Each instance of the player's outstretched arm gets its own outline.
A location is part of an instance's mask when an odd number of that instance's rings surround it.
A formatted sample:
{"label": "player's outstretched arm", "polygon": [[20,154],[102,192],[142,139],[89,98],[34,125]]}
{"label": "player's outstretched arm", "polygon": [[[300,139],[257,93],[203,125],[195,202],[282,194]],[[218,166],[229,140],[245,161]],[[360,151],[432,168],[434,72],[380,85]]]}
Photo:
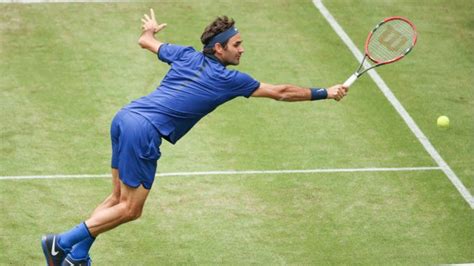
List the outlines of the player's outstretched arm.
{"label": "player's outstretched arm", "polygon": [[306,101],[324,99],[333,99],[339,101],[347,95],[347,89],[340,84],[332,86],[327,89],[315,89],[299,87],[300,86],[286,84],[282,85],[276,85],[261,83],[259,88],[252,94],[252,97],[264,97],[274,99],[280,101]]}
{"label": "player's outstretched arm", "polygon": [[155,34],[165,28],[167,24],[164,23],[160,24],[157,23],[153,9],[150,9],[150,17],[146,13],[141,20],[143,24],[142,25],[142,33],[137,43],[144,49],[146,49],[154,53],[157,53],[159,48],[162,44],[162,42],[155,38]]}

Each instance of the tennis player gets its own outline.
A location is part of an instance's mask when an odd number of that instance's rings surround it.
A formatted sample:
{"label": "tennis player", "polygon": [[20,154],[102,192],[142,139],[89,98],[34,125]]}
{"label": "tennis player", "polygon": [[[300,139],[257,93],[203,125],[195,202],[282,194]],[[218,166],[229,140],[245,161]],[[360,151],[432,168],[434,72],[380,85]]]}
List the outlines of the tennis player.
{"label": "tennis player", "polygon": [[237,97],[264,97],[282,101],[304,101],[328,99],[342,100],[348,90],[339,84],[326,89],[320,88],[305,88],[293,85],[273,85],[257,81],[247,74],[234,70],[226,69],[227,65],[238,65],[244,50],[240,33],[234,25],[234,21],[225,16],[219,17],[206,27],[201,37],[204,48],[202,53],[192,48],[165,43],[155,38],[155,34],[161,31],[167,24],[157,24],[153,10],[150,10],[150,15],[145,14],[142,20],[142,33],[139,39],[139,45],[157,55],[158,59],[170,65],[170,69],[157,89],[148,95],[132,102],[120,110],[113,119],[111,127],[112,153],[111,165],[112,169],[113,191],[94,211],[88,219],[64,233],[45,235],[42,239],[42,246],[48,265],[91,265],[89,251],[97,236],[122,224],[139,218],[155,177],[162,139],[174,144],[186,134],[199,120],[222,104]]}

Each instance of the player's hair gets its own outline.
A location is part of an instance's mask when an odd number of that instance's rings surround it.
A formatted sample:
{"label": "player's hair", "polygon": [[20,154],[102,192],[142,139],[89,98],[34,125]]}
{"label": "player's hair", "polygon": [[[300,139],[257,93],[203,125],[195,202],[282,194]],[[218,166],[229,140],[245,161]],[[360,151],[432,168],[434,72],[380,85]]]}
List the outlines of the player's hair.
{"label": "player's hair", "polygon": [[[235,21],[231,18],[226,17],[228,16],[220,16],[222,17],[217,17],[214,21],[207,26],[201,36],[201,41],[204,46],[206,46],[211,40],[214,36],[229,29],[230,28],[235,24]],[[202,53],[209,54],[214,54],[214,48],[204,48]],[[226,48],[228,40],[227,42],[222,43],[223,47]]]}

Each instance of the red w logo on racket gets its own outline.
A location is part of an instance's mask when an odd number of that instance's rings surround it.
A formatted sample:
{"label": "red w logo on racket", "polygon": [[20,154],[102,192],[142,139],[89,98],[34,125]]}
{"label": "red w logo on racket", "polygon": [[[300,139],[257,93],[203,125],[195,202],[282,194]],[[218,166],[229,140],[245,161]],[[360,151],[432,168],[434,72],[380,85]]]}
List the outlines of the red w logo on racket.
{"label": "red w logo on racket", "polygon": [[408,39],[406,36],[404,36],[399,32],[394,29],[391,25],[387,25],[386,30],[382,33],[378,39],[378,41],[388,49],[392,51],[398,51],[403,46],[407,43]]}

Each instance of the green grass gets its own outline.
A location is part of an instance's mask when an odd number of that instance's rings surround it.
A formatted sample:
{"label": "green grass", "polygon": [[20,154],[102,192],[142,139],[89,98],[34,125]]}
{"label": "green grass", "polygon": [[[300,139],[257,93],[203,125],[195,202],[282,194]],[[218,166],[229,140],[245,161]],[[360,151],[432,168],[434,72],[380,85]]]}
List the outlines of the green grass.
{"label": "green grass", "polygon": [[[474,148],[474,113],[472,109],[474,102],[474,91],[472,85],[474,81],[474,20],[470,13],[474,6],[474,1],[432,1],[428,2],[420,1],[416,3],[412,1],[375,1],[365,0],[356,5],[351,1],[328,1],[327,6],[352,38],[361,48],[366,36],[365,29],[371,28],[382,17],[397,15],[408,17],[416,24],[419,35],[416,47],[410,55],[399,63],[377,70],[391,88],[415,121],[469,190],[474,195],[474,157],[472,152]],[[436,118],[442,115],[447,115],[451,120],[451,127],[448,131],[439,130],[436,126]],[[364,13],[365,6],[371,6],[371,12],[363,16],[347,16],[348,10],[342,9],[341,5],[350,6],[350,12],[357,14]]]}
{"label": "green grass", "polygon": [[[474,217],[452,189],[444,189],[450,185],[441,172],[429,175],[424,173],[356,174],[328,174],[304,175],[195,177],[162,178],[157,182],[147,203],[142,219],[100,236],[92,252],[94,260],[97,264],[116,265],[134,263],[142,265],[156,264],[250,264],[308,264],[320,262],[339,264],[353,263],[364,264],[429,264],[463,262],[472,261],[472,228],[464,224]],[[22,248],[30,262],[43,261],[37,243],[40,231],[53,231],[78,222],[80,218],[86,216],[96,203],[97,198],[108,192],[109,182],[104,179],[86,179],[84,180],[6,181],[5,200],[10,202],[9,212],[2,213],[3,227],[15,229],[3,232],[2,250],[15,249],[20,240],[33,243]],[[9,258],[10,252],[5,252],[2,261],[21,265],[19,257]],[[51,199],[50,194],[54,193],[61,199],[71,198],[71,188],[74,188],[74,200]],[[43,203],[40,207],[24,204],[33,198]],[[58,209],[63,210],[52,220],[51,212]]]}
{"label": "green grass", "polygon": [[[305,86],[325,86],[344,81],[359,64],[310,1],[279,1],[189,1],[149,3],[85,4],[0,4],[0,175],[101,174],[109,171],[110,148],[108,131],[111,119],[120,107],[154,89],[169,68],[136,45],[141,15],[152,6],[161,21],[168,23],[168,27],[159,37],[165,41],[200,48],[199,37],[205,25],[217,15],[227,14],[235,18],[242,34],[246,51],[238,69],[268,83],[293,83]],[[155,183],[142,218],[99,237],[92,250],[93,262],[100,265],[208,264],[429,264],[474,262],[474,213],[440,170],[419,172],[177,177],[160,178]],[[163,143],[158,172],[198,171],[437,166],[369,77],[365,75],[353,86],[348,97],[341,102],[283,103],[262,99],[237,99],[222,106],[205,118],[175,146]],[[406,15],[417,25],[420,36],[414,51],[401,62],[377,70],[442,156],[472,193],[474,189],[474,121],[472,85],[474,81],[474,26],[472,1],[332,1],[324,3],[358,46],[362,47],[367,31],[384,16]],[[42,233],[65,230],[84,219],[110,191],[110,179],[56,179],[52,180],[0,180],[0,264],[44,264],[38,241]],[[452,127],[444,131],[435,128],[438,115],[451,117]]]}

